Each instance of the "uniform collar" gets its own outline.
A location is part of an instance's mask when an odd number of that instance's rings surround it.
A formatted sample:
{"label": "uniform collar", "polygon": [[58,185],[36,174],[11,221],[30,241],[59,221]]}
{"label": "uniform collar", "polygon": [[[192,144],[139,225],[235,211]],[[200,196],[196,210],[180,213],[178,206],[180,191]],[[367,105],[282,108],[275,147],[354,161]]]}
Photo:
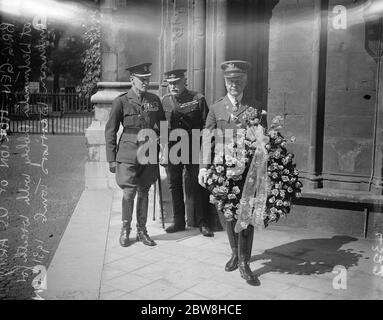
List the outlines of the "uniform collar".
{"label": "uniform collar", "polygon": [[141,97],[132,89],[131,88],[128,92],[127,96],[129,100],[130,100],[138,104],[142,103],[141,102],[141,101],[145,95],[146,94],[141,95]]}
{"label": "uniform collar", "polygon": [[243,97],[243,91],[239,96],[235,98],[236,97],[234,97],[228,93],[227,94],[228,99],[229,99],[233,106],[235,105],[235,100],[236,98],[240,105]]}
{"label": "uniform collar", "polygon": [[185,88],[182,93],[178,96],[174,96],[174,98],[178,101],[180,100],[188,94],[188,90]]}

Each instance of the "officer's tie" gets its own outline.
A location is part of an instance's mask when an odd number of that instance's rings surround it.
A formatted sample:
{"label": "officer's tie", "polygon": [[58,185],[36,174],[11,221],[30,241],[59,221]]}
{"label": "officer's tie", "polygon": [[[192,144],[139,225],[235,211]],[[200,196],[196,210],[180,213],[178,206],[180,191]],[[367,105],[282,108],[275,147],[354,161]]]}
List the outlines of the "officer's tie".
{"label": "officer's tie", "polygon": [[240,105],[238,100],[236,99],[238,98],[234,98],[234,101],[233,112],[237,112],[239,108],[239,104]]}

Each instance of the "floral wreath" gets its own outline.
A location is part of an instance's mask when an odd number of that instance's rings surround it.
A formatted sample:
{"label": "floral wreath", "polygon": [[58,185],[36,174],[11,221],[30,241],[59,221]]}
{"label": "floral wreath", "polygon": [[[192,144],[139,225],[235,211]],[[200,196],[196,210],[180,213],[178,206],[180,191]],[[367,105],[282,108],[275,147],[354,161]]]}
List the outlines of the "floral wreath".
{"label": "floral wreath", "polygon": [[[277,115],[272,121],[269,129],[265,131],[261,124],[262,117],[267,114],[265,110],[259,111],[255,108],[248,106],[242,115],[242,123],[237,116],[231,115],[231,119],[236,122],[238,128],[236,138],[230,143],[225,144],[225,152],[219,152],[215,154],[213,163],[207,170],[207,189],[211,192],[210,201],[217,209],[223,213],[227,221],[237,220],[236,231],[244,230],[250,224],[263,228],[267,227],[270,222],[277,222],[281,217],[285,216],[290,212],[294,198],[301,196],[302,183],[298,180],[299,173],[293,160],[294,154],[287,152],[287,141],[280,132],[282,128],[281,122],[283,118]],[[295,142],[295,137],[291,137],[291,141]]]}

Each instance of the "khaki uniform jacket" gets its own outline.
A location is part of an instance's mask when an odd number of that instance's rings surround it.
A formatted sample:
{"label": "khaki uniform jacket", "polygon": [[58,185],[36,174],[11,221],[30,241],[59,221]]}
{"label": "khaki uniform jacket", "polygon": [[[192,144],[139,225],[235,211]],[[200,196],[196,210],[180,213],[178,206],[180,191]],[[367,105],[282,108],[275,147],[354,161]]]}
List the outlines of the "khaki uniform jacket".
{"label": "khaki uniform jacket", "polygon": [[[106,152],[107,162],[137,163],[137,151],[140,143],[137,139],[137,135],[140,130],[145,128],[155,130],[158,136],[160,127],[160,121],[165,121],[165,114],[160,100],[157,95],[147,92],[142,95],[142,102],[134,91],[131,88],[129,91],[119,96],[114,99],[111,112],[105,128]],[[118,143],[116,137],[121,123],[123,126],[124,130]]]}
{"label": "khaki uniform jacket", "polygon": [[[247,107],[252,107],[258,109],[259,113],[262,110],[262,106],[260,102],[256,100],[249,100],[244,97],[241,102],[240,108],[236,112],[232,112],[234,107],[227,95],[218,100],[211,106],[206,120],[205,129],[208,129],[211,133],[215,129],[220,129],[224,135],[225,133],[225,129],[232,129],[234,133],[238,129],[237,124],[232,118],[236,116],[241,123],[241,116]],[[207,168],[213,162],[214,156],[214,149],[215,145],[213,140],[213,142],[210,149],[203,139],[203,144],[201,149],[200,160],[200,168]],[[261,125],[266,129],[266,116],[262,116]],[[202,150],[210,150],[210,155],[207,159]]]}

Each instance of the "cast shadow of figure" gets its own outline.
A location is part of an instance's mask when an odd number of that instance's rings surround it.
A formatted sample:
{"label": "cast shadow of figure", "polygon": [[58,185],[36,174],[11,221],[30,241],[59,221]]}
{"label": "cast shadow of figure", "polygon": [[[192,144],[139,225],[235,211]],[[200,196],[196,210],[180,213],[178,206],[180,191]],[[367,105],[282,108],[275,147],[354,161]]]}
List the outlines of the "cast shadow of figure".
{"label": "cast shadow of figure", "polygon": [[333,268],[338,265],[342,265],[347,269],[358,264],[359,259],[361,259],[363,251],[356,252],[352,249],[340,249],[344,244],[359,240],[353,237],[336,235],[331,238],[307,239],[299,240],[268,249],[262,253],[251,257],[251,262],[259,260],[266,260],[261,268],[257,269],[253,273],[258,276],[271,272],[275,272],[299,275],[303,275],[322,274],[332,272]]}
{"label": "cast shadow of figure", "polygon": [[154,235],[150,237],[154,240],[165,240],[170,241],[168,240],[173,240],[175,241],[192,237],[196,236],[200,234],[200,232],[198,228],[192,228],[188,227],[183,231],[179,231],[175,233],[166,233],[158,235]]}

